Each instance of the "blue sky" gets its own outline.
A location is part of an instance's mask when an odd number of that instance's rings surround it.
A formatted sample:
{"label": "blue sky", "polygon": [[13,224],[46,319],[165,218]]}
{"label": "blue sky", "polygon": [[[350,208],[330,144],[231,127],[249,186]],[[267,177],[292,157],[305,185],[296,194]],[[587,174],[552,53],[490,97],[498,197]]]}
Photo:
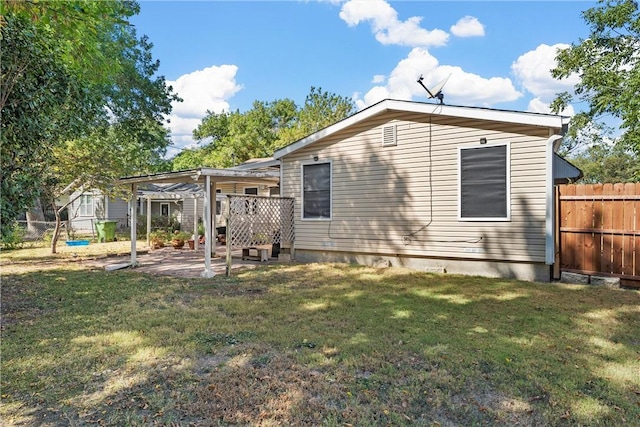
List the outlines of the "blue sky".
{"label": "blue sky", "polygon": [[[170,124],[173,146],[167,155],[173,156],[183,148],[196,145],[191,134],[208,110],[216,112],[250,109],[254,100],[267,102],[287,98],[301,105],[312,86],[353,99],[360,109],[386,98],[431,102],[416,81],[421,74],[428,88],[450,75],[443,91],[446,104],[545,112],[555,93],[572,89],[576,78],[556,82],[550,75],[556,50],[588,36],[588,29],[580,14],[597,3],[588,1],[396,1],[374,0],[322,1],[143,1],[140,13],[131,20],[139,35],[147,35],[154,46],[152,55],[161,62],[160,71],[185,101],[175,105]],[[570,115],[582,108],[578,103],[564,113]]]}

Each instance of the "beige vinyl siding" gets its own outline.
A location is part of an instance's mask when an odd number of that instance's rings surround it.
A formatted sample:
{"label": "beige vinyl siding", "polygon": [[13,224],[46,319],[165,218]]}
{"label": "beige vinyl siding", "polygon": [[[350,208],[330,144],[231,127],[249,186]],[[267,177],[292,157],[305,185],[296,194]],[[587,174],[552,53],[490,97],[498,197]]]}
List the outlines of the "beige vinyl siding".
{"label": "beige vinyl siding", "polygon": [[[405,255],[517,261],[544,262],[545,246],[545,144],[551,130],[533,127],[433,116],[431,125],[425,115],[388,113],[353,126],[283,158],[283,196],[296,198],[296,249],[309,250],[374,253],[385,255]],[[487,138],[488,144],[509,143],[510,149],[511,222],[467,222],[458,220],[458,146],[479,146],[480,137]],[[301,164],[311,162],[316,154],[319,162],[332,161],[332,221],[307,221],[301,219]],[[397,146],[382,147],[382,128],[396,124]]]}

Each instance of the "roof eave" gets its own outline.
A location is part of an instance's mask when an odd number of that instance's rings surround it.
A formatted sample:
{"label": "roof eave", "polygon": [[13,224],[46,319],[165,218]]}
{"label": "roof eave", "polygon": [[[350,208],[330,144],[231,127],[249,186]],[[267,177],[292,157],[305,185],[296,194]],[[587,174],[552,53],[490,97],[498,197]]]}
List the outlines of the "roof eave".
{"label": "roof eave", "polygon": [[158,182],[171,183],[204,183],[204,178],[207,176],[211,177],[212,181],[218,182],[235,183],[248,182],[262,184],[271,184],[279,182],[279,173],[275,171],[241,171],[226,169],[203,168],[189,170],[145,175],[127,177],[123,177],[116,181],[116,185],[123,185]]}
{"label": "roof eave", "polygon": [[558,115],[478,108],[473,107],[452,106],[437,104],[386,99],[355,114],[276,151],[273,159],[280,159],[285,156],[348,127],[388,111],[397,111],[464,118],[486,120],[551,128],[562,129],[569,121],[568,117]]}

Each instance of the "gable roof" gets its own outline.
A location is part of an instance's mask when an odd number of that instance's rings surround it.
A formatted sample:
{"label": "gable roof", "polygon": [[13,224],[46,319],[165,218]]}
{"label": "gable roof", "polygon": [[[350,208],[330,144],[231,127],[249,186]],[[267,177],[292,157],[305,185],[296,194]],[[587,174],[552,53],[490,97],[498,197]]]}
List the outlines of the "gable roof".
{"label": "gable roof", "polygon": [[552,128],[563,130],[569,121],[569,117],[552,114],[525,112],[509,110],[503,110],[475,107],[454,106],[420,102],[385,99],[344,119],[314,133],[274,152],[273,158],[277,160],[289,154],[305,147],[323,138],[378,115],[390,111],[417,113],[492,121]]}

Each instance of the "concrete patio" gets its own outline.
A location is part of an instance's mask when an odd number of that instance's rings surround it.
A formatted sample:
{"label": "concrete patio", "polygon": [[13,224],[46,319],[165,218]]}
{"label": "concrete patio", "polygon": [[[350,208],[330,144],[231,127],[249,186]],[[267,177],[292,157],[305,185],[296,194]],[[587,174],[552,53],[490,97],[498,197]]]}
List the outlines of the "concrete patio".
{"label": "concrete patio", "polygon": [[[205,262],[204,245],[196,250],[192,250],[187,247],[180,249],[175,249],[169,245],[164,248],[139,252],[137,256],[138,265],[133,269],[139,272],[151,274],[190,278],[200,278],[201,273],[205,270]],[[278,262],[277,258],[270,258],[265,262],[249,260],[242,260],[242,250],[233,250],[232,255],[232,272],[235,271]],[[226,246],[219,244],[211,261],[212,269],[216,275],[226,275]],[[94,265],[109,270],[117,269],[118,266],[127,264],[130,260],[130,255],[113,257],[94,260]]]}

